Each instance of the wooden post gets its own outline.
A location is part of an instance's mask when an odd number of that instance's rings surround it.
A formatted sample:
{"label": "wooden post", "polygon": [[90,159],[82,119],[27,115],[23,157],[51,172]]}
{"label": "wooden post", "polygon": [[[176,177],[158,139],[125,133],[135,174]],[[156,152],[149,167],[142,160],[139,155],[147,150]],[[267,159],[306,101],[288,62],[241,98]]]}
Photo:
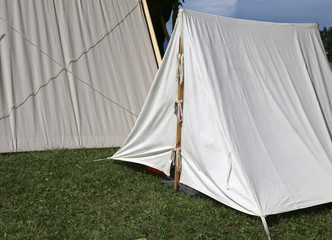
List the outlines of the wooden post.
{"label": "wooden post", "polygon": [[[175,162],[174,181],[174,189],[177,190],[179,182],[180,174],[178,170],[177,159],[177,154],[175,154]],[[181,134],[182,122],[178,121],[177,121],[177,126],[176,145],[176,149],[181,148]],[[181,104],[181,107],[183,107],[183,87],[184,81],[181,85],[180,80],[180,75],[178,78],[178,104]],[[180,38],[179,45],[179,53],[182,57],[182,47],[181,40]],[[181,154],[181,149],[179,153]]]}
{"label": "wooden post", "polygon": [[158,44],[153,26],[150,15],[148,7],[146,0],[141,0],[143,7],[143,8],[149,31],[151,40],[152,42],[158,67],[159,69],[162,60]]}

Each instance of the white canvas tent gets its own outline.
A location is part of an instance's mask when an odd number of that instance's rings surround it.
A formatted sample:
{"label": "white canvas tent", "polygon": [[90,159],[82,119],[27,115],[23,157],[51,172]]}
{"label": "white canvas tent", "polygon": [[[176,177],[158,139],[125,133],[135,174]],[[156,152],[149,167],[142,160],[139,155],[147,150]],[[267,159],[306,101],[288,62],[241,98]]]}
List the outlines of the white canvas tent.
{"label": "white canvas tent", "polygon": [[84,0],[33,0],[29,1],[11,0],[0,0],[0,152],[32,151],[59,148],[82,148],[120,146],[128,135],[140,111],[157,70],[157,65],[140,0],[102,0],[98,1]]}
{"label": "white canvas tent", "polygon": [[[121,149],[111,158],[147,165],[162,171],[169,175],[170,171],[172,153],[181,153],[182,159],[178,163],[181,167],[180,182],[189,186],[229,206],[245,213],[261,217],[266,228],[265,216],[332,202],[332,146],[331,137],[332,117],[331,110],[332,76],[321,41],[317,24],[285,24],[260,22],[234,19],[204,14],[183,10],[179,14],[172,38],[162,63],[135,126]],[[184,82],[181,149],[175,150],[177,117],[173,112],[178,92],[177,78],[181,78],[183,69]],[[179,38],[182,42],[184,70],[178,60]]]}

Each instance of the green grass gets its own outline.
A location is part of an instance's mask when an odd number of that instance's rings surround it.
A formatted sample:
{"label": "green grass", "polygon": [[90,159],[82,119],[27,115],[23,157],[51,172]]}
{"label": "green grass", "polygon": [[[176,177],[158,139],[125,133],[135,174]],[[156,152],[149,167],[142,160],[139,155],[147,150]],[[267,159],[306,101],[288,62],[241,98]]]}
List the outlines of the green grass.
{"label": "green grass", "polygon": [[[92,162],[96,159],[107,157],[113,154],[114,149],[83,149],[79,150],[61,150],[0,155],[0,239],[135,239],[144,238],[148,240],[155,239],[267,239],[259,218],[241,213],[211,199],[173,191],[173,189],[161,183],[163,178],[146,171],[143,166],[113,161]],[[321,206],[274,216],[268,218],[272,239],[332,239],[332,203]]]}

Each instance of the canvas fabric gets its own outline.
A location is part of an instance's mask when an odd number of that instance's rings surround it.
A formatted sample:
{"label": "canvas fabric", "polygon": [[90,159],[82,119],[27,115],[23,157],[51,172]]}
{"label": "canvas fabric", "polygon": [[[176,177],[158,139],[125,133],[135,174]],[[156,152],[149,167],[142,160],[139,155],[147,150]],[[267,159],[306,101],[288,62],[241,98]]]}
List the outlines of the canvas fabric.
{"label": "canvas fabric", "polygon": [[179,181],[231,207],[246,213],[262,217],[312,206],[332,201],[332,153],[331,130],[332,117],[331,110],[332,76],[316,24],[288,24],[251,21],[228,18],[182,10],[179,14],[171,41],[138,120],[123,146],[112,158],[148,165],[169,174],[170,170],[172,152],[175,148],[176,138],[176,117],[173,113],[173,107],[177,97],[177,57],[180,37],[183,45],[184,63],[184,91],[182,137],[182,168]]}
{"label": "canvas fabric", "polygon": [[87,148],[121,146],[128,135],[138,116],[157,70],[157,65],[141,5],[138,0],[102,0],[98,1],[82,0],[33,0],[29,1],[11,0],[0,0],[0,143],[0,152],[11,152],[30,151],[63,148]]}

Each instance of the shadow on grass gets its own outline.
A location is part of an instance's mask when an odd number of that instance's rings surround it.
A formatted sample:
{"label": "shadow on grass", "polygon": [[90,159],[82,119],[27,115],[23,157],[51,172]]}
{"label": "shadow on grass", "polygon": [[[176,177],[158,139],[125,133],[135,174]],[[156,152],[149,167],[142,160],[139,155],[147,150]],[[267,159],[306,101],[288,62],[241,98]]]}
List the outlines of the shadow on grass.
{"label": "shadow on grass", "polygon": [[124,166],[134,171],[139,172],[143,172],[149,175],[156,176],[163,178],[164,178],[164,176],[160,174],[147,170],[147,168],[148,166],[140,164],[128,162],[113,160],[116,165],[120,166]]}
{"label": "shadow on grass", "polygon": [[290,219],[296,217],[294,218],[299,218],[311,215],[323,214],[328,212],[332,212],[332,203],[327,203],[325,204],[319,205],[307,208],[301,209],[296,210],[284,213],[279,214],[271,215],[267,217],[268,225],[270,226],[274,226],[279,224],[282,219]]}
{"label": "shadow on grass", "polygon": [[[279,214],[271,215],[267,216],[268,227],[276,227],[279,225],[285,220],[288,222],[293,218],[301,219],[303,218],[307,218],[314,215],[327,214],[325,213],[332,212],[332,203],[327,203],[320,205],[311,207],[297,210],[283,213]],[[166,178],[161,175],[147,170],[145,165],[142,165],[134,163],[117,161],[114,161],[117,165],[124,166],[133,170],[137,172],[143,173],[154,176],[160,177],[161,181]],[[227,209],[233,210],[236,215],[244,217],[244,216],[251,221],[257,221],[257,216],[249,215],[235,210],[227,206],[208,196],[201,193],[197,193],[199,194],[195,194],[195,197],[202,198],[206,198],[213,201],[214,205],[217,207],[223,206],[229,208]]]}

